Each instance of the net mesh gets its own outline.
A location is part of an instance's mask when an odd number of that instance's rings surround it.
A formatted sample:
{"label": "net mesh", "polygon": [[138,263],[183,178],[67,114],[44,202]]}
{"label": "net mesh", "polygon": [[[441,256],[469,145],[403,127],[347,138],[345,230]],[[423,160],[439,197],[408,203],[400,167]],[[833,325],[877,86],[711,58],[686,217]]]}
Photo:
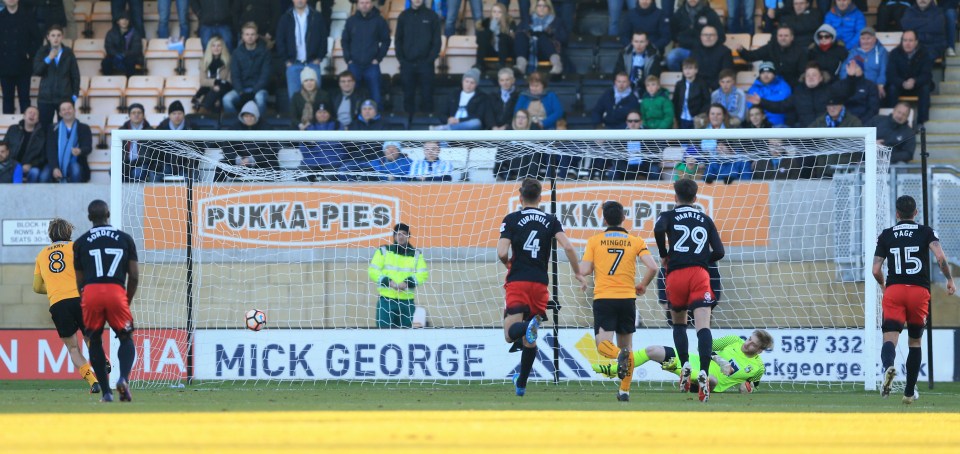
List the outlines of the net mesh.
{"label": "net mesh", "polygon": [[[581,255],[587,238],[602,230],[601,203],[617,199],[627,208],[626,228],[653,246],[652,227],[658,213],[673,207],[672,180],[694,177],[700,185],[698,206],[714,218],[728,251],[719,265],[722,289],[713,317],[714,337],[765,328],[775,333],[774,349],[763,354],[767,381],[775,388],[862,386],[865,336],[880,337],[878,326],[865,327],[863,223],[875,221],[878,232],[890,219],[889,200],[865,201],[865,139],[802,139],[785,137],[754,141],[704,137],[696,140],[406,141],[397,142],[305,141],[302,136],[277,133],[278,140],[214,141],[135,140],[121,143],[125,151],[136,145],[140,159],[123,170],[121,226],[140,241],[140,291],[132,308],[140,336],[147,341],[134,370],[141,386],[165,385],[186,380],[241,380],[254,386],[281,380],[336,380],[501,383],[515,372],[520,355],[508,353],[501,329],[504,270],[495,252],[501,218],[519,207],[517,179],[530,176],[544,181],[543,209],[556,214]],[[559,311],[544,327],[532,380],[553,380],[582,384],[603,383],[590,364],[602,362],[594,347],[591,293],[578,290],[561,252],[557,276]],[[400,273],[423,257],[428,274],[414,276],[414,304],[381,299],[383,271],[371,270],[372,257],[389,253],[396,223],[409,224],[415,252],[409,261],[385,264]],[[638,328],[632,346],[672,345],[662,293],[653,288],[637,300]],[[256,308],[267,313],[267,325],[260,333],[245,329],[244,312]],[[647,364],[636,379],[673,384],[675,377]],[[877,176],[886,176],[889,150],[879,146]],[[877,203],[877,219],[863,220],[863,203]],[[886,178],[877,178],[877,194],[888,194]]]}

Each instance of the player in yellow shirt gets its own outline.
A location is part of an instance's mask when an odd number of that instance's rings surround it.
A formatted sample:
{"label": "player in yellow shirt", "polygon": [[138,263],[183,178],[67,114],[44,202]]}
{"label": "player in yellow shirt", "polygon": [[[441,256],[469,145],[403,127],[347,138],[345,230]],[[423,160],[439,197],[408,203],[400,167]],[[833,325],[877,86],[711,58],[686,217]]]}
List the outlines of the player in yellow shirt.
{"label": "player in yellow shirt", "polygon": [[90,365],[80,351],[77,343],[76,334],[78,330],[84,332],[81,305],[74,268],[73,243],[71,239],[73,226],[66,220],[55,218],[49,224],[48,233],[53,244],[44,248],[37,256],[34,277],[33,288],[34,292],[47,295],[50,302],[49,310],[59,336],[67,347],[72,363],[77,367],[82,378],[88,382],[91,393],[100,393],[100,386]]}
{"label": "player in yellow shirt", "polygon": [[[659,267],[653,259],[643,239],[631,235],[621,226],[625,218],[623,205],[615,201],[606,201],[602,207],[604,224],[608,228],[603,232],[589,238],[580,268],[583,274],[588,275],[595,271],[594,300],[593,304],[594,326],[597,350],[602,356],[617,360],[619,377],[621,382],[617,397],[619,401],[628,401],[634,366],[634,357],[631,353],[633,334],[636,330],[636,297],[642,295],[656,275]],[[640,284],[635,283],[638,257],[647,268]],[[616,346],[611,342],[615,333],[617,340]]]}

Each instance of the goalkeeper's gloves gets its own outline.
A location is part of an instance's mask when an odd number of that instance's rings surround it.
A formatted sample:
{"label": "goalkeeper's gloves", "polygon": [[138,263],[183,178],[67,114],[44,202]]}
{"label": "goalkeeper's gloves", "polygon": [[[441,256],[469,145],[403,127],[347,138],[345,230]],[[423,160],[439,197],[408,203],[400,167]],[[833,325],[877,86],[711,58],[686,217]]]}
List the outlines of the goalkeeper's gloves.
{"label": "goalkeeper's gloves", "polygon": [[739,390],[740,388],[740,393],[748,394],[754,392],[755,388],[751,382],[747,381],[740,385]]}

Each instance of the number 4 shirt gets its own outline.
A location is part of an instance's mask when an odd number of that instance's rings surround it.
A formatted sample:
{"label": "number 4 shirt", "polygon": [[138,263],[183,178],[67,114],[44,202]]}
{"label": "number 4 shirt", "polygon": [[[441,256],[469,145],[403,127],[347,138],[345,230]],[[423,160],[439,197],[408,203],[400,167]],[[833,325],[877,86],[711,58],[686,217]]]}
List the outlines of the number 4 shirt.
{"label": "number 4 shirt", "polygon": [[505,238],[511,240],[512,254],[512,263],[506,279],[507,282],[520,281],[548,284],[547,269],[552,250],[552,240],[557,233],[563,232],[562,226],[557,218],[536,208],[524,208],[519,211],[508,214],[503,220],[500,229],[500,239]]}

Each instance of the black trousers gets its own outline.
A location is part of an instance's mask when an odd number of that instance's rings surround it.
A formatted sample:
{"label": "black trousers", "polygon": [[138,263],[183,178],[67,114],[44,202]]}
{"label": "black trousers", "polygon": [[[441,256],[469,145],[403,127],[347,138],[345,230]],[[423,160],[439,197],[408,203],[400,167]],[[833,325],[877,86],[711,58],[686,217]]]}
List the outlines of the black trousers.
{"label": "black trousers", "polygon": [[421,101],[419,111],[424,112],[433,112],[433,88],[435,73],[433,61],[426,62],[422,61],[402,64],[400,70],[401,81],[404,98],[404,111],[409,114],[417,112],[415,95],[418,85],[420,91]]}

